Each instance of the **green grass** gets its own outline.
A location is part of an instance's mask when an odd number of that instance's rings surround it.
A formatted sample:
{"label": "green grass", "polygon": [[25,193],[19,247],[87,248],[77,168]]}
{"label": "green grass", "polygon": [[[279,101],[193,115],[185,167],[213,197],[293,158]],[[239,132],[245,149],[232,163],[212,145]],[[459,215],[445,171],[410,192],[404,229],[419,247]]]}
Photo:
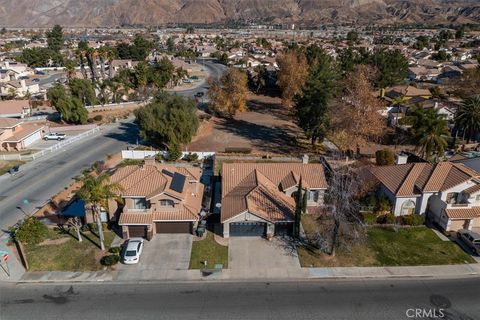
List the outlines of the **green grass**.
{"label": "green grass", "polygon": [[[55,235],[51,234],[50,240],[56,240],[61,242],[54,244],[28,246],[26,248],[29,267],[29,271],[95,271],[100,270],[104,267],[99,263],[100,259],[103,255],[99,248],[100,244],[98,237],[94,234],[90,232],[82,232],[83,241],[79,242],[74,238],[69,235]],[[105,241],[105,246],[107,250],[110,246],[115,236],[114,232],[104,231]],[[65,237],[68,240],[62,241]]]}
{"label": "green grass", "polygon": [[2,175],[6,173],[12,168],[15,166],[20,166],[26,163],[23,161],[11,160],[13,161],[0,161],[0,175]]}
{"label": "green grass", "polygon": [[[228,267],[228,247],[220,245],[214,240],[214,236],[212,232],[207,232],[206,238],[202,240],[193,242],[189,269],[196,269],[213,268],[217,264],[222,264],[224,269]],[[207,262],[207,267],[202,263],[206,260]]]}
{"label": "green grass", "polygon": [[[312,267],[383,266],[406,266],[458,264],[471,263],[475,261],[455,243],[441,240],[432,230],[423,227],[401,228],[396,232],[391,228],[368,227],[367,232],[367,240],[363,243],[356,244],[348,251],[338,249],[334,257],[320,252],[317,248],[312,246],[298,247],[298,253],[301,265],[305,267]],[[315,219],[308,215],[302,218],[302,223],[307,234],[315,230]]]}
{"label": "green grass", "polygon": [[431,230],[425,227],[400,228],[397,232],[390,228],[369,228],[368,233],[368,245],[374,252],[379,265],[388,266],[436,265],[472,263],[475,261],[456,244],[452,242],[443,241]]}

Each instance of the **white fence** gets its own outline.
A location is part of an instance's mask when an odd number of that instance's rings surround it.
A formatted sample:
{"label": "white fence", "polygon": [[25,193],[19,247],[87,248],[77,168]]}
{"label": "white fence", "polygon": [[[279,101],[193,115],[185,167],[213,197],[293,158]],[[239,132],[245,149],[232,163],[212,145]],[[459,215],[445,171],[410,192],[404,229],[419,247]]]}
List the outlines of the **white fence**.
{"label": "white fence", "polygon": [[0,155],[0,160],[9,160],[32,161],[42,157],[45,155],[62,148],[72,143],[83,139],[88,136],[92,135],[100,130],[100,127],[95,127],[95,128],[77,135],[65,140],[61,141],[50,147],[35,153],[22,155],[23,154],[8,154]]}
{"label": "white fence", "polygon": [[[136,160],[144,159],[148,157],[156,156],[156,155],[160,154],[164,157],[168,157],[168,152],[166,151],[161,151],[141,150],[122,150],[122,159],[138,159]],[[201,160],[208,157],[213,157],[217,153],[213,152],[202,152],[193,151],[189,152],[182,152],[182,157],[191,153],[193,154],[197,154],[198,155],[198,159]]]}

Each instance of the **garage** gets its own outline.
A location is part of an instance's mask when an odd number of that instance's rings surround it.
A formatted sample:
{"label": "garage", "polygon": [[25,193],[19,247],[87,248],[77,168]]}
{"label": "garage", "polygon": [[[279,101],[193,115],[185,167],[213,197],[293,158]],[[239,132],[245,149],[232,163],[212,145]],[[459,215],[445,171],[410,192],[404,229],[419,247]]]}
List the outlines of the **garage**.
{"label": "garage", "polygon": [[449,231],[457,231],[461,229],[465,229],[468,228],[470,220],[465,220],[461,219],[463,220],[451,220],[450,223],[449,227]]}
{"label": "garage", "polygon": [[136,237],[140,237],[145,238],[146,236],[146,230],[147,230],[146,226],[130,226],[128,227],[129,237],[131,238]]}
{"label": "garage", "polygon": [[181,233],[192,233],[192,222],[187,221],[185,222],[156,222],[156,233],[159,234],[165,234],[172,233],[170,234]]}
{"label": "garage", "polygon": [[25,148],[29,146],[35,142],[39,140],[41,140],[41,131],[37,131],[23,140],[23,144]]}
{"label": "garage", "polygon": [[277,236],[292,236],[293,234],[293,228],[294,224],[291,222],[277,222],[279,223],[275,223],[275,228],[274,235]]}
{"label": "garage", "polygon": [[233,222],[229,224],[230,236],[238,237],[261,236],[265,236],[267,224],[263,222]]}

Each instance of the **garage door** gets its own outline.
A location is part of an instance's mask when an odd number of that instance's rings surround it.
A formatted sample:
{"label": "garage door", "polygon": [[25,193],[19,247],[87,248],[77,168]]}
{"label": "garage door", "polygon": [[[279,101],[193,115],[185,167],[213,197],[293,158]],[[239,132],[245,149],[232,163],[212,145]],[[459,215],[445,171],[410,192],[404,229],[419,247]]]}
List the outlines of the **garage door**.
{"label": "garage door", "polygon": [[279,223],[275,223],[275,230],[274,235],[277,236],[292,236],[293,234],[293,226],[294,224],[290,222],[283,222]]}
{"label": "garage door", "polygon": [[230,223],[230,227],[229,225],[230,231],[230,236],[235,236],[239,237],[242,236],[264,236],[266,232],[266,223],[260,222],[237,222],[235,223]]}
{"label": "garage door", "polygon": [[142,238],[146,237],[146,226],[129,226],[129,236],[130,238],[135,237],[142,237]]}
{"label": "garage door", "polygon": [[192,223],[190,222],[156,222],[156,233],[191,233],[192,228],[191,227]]}
{"label": "garage door", "polygon": [[24,139],[24,146],[27,147],[37,141],[41,139],[41,132],[39,131]]}
{"label": "garage door", "polygon": [[451,220],[449,228],[449,231],[457,231],[464,228],[466,221],[470,221],[468,220]]}

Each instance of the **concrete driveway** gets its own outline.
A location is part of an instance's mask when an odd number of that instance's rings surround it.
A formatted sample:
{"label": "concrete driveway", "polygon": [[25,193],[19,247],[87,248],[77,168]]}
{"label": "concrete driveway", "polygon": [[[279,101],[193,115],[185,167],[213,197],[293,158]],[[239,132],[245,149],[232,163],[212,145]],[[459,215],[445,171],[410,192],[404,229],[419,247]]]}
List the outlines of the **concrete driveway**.
{"label": "concrete driveway", "polygon": [[150,276],[154,278],[172,270],[187,270],[189,266],[192,244],[192,235],[186,234],[156,234],[151,241],[145,241],[144,248],[139,263],[134,265],[128,265],[120,264],[117,266],[118,274],[118,278],[124,280],[148,279]]}
{"label": "concrete driveway", "polygon": [[276,268],[291,269],[299,269],[300,265],[296,251],[287,240],[280,238],[275,238],[271,241],[258,237],[231,237],[229,240],[229,269],[235,270],[237,269],[250,270],[254,272],[262,270],[271,270]]}

